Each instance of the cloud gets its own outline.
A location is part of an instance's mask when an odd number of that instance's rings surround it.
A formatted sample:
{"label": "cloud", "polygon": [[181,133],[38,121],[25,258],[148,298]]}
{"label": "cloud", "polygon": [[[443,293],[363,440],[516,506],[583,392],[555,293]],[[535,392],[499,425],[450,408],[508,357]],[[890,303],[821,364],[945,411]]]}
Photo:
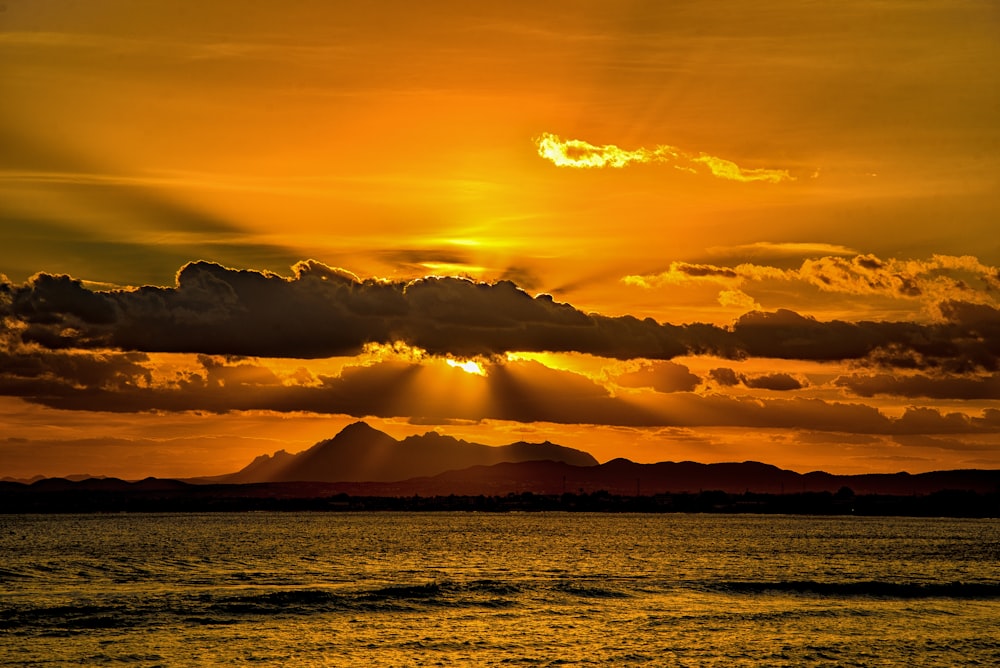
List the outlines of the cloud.
{"label": "cloud", "polygon": [[[72,277],[37,274],[24,285],[3,284],[0,288],[0,308],[10,339],[6,345],[34,344],[49,349],[103,349],[146,352],[174,352],[285,358],[324,358],[360,354],[367,346],[405,344],[433,356],[465,358],[501,356],[509,352],[579,352],[607,358],[664,360],[683,355],[709,354],[730,359],[753,357],[823,361],[855,360],[870,365],[944,369],[955,372],[1000,370],[1000,311],[991,305],[951,300],[939,304],[939,322],[822,321],[785,309],[747,312],[728,328],[699,323],[677,325],[629,316],[612,317],[583,312],[546,294],[531,296],[509,281],[487,283],[451,277],[428,277],[410,281],[360,280],[348,271],[310,260],[295,264],[291,278],[264,271],[231,269],[205,262],[188,263],[178,272],[175,287],[147,287],[125,290],[91,290]],[[681,265],[676,272],[703,280],[733,281],[731,275],[698,265]]]}
{"label": "cloud", "polygon": [[281,380],[272,370],[262,366],[250,363],[227,364],[208,355],[199,355],[198,359],[206,371],[205,384],[209,387],[256,387],[281,385]]}
{"label": "cloud", "polygon": [[[0,394],[48,407],[65,410],[129,413],[154,411],[220,413],[255,411],[411,419],[431,423],[473,422],[487,420],[650,427],[723,427],[806,430],[858,434],[1000,434],[1000,410],[986,409],[979,416],[911,406],[900,418],[892,418],[871,406],[803,397],[783,398],[693,392],[699,379],[680,364],[660,361],[610,379],[620,386],[635,387],[637,391],[615,394],[597,381],[574,372],[549,368],[533,360],[483,361],[484,375],[466,373],[437,357],[388,359],[349,364],[328,375],[290,368],[282,362],[197,355],[179,361],[173,356],[151,356],[141,353],[48,350],[35,345],[23,346],[0,357]],[[742,374],[725,367],[711,370],[710,377],[720,385],[787,391],[803,383],[786,373]]]}
{"label": "cloud", "polygon": [[690,372],[686,366],[671,362],[658,362],[642,366],[639,370],[624,373],[617,376],[612,380],[621,387],[650,388],[662,393],[677,392],[688,392],[693,390],[700,384],[701,380],[698,376]]}
{"label": "cloud", "polygon": [[584,313],[547,295],[532,297],[511,282],[481,283],[459,278],[429,277],[403,283],[372,279],[359,281],[349,272],[308,260],[295,265],[291,279],[267,272],[230,269],[207,262],[191,262],[178,271],[175,288],[145,287],[134,290],[91,291],[67,276],[36,275],[25,286],[6,286],[8,319],[23,329],[22,339],[52,348],[113,348],[154,352],[198,352],[208,354],[309,358],[358,354],[366,344],[402,341],[435,355],[488,356],[513,351],[582,351],[609,357],[665,359],[688,352],[686,328],[660,324],[627,316],[614,318]]}
{"label": "cloud", "polygon": [[742,311],[763,310],[762,306],[751,296],[739,289],[721,290],[718,295],[717,300],[721,306],[729,308],[735,308]]}
{"label": "cloud", "polygon": [[773,373],[771,374],[763,374],[752,376],[743,376],[742,381],[747,387],[759,389],[765,389],[777,391],[785,391],[802,389],[805,385],[801,380],[790,374],[786,373]]}
{"label": "cloud", "polygon": [[786,391],[802,389],[807,386],[807,382],[791,374],[785,373],[755,374],[751,375],[739,373],[729,368],[716,368],[709,371],[709,377],[721,386],[730,387],[741,384],[749,388],[779,391]]}
{"label": "cloud", "polygon": [[850,257],[828,255],[806,259],[793,268],[747,262],[731,265],[701,263],[671,262],[665,270],[656,273],[624,276],[621,280],[626,285],[646,289],[719,287],[719,304],[733,308],[763,310],[758,302],[777,295],[788,295],[789,288],[843,296],[849,308],[853,298],[878,299],[873,305],[874,312],[892,311],[925,321],[933,319],[949,321],[978,319],[990,326],[1000,305],[1000,268],[986,265],[973,256],[932,255],[929,259],[884,259],[871,254],[857,254]]}
{"label": "cloud", "polygon": [[511,282],[525,289],[531,290],[536,288],[542,284],[542,280],[535,271],[530,268],[521,266],[514,265],[506,268],[499,276],[499,280]]}
{"label": "cloud", "polygon": [[832,255],[857,255],[857,251],[846,246],[819,242],[755,242],[753,243],[722,247],[718,246],[706,249],[708,253],[715,256],[743,256],[802,257]]}
{"label": "cloud", "polygon": [[44,396],[50,392],[81,390],[104,390],[116,392],[153,386],[153,378],[148,356],[142,353],[103,352],[99,353],[71,353],[51,351],[37,348],[24,351],[0,351],[0,381],[3,385],[2,393],[22,397]]}
{"label": "cloud", "polygon": [[977,417],[958,412],[944,413],[930,407],[910,407],[905,412],[902,417],[895,421],[896,425],[895,433],[906,434],[956,434],[980,431],[988,431],[993,432],[1000,428],[1000,410],[994,409],[987,409],[983,411],[982,417]]}
{"label": "cloud", "polygon": [[74,280],[67,276],[56,276],[45,274],[37,274],[31,279],[32,287],[31,292],[19,291],[11,304],[15,313],[26,323],[52,324],[64,318],[70,318],[96,325],[105,325],[115,322],[116,314],[113,304],[98,294],[85,289],[80,281]]}
{"label": "cloud", "polygon": [[965,324],[989,330],[1000,326],[1000,309],[987,304],[965,302],[956,300],[948,300],[938,304],[938,309],[942,317],[947,321]]}
{"label": "cloud", "polygon": [[931,265],[900,267],[898,261],[884,261],[870,254],[850,258],[832,257],[805,260],[797,273],[798,278],[817,287],[821,290],[859,295],[882,294],[897,297],[920,297],[924,290],[920,279],[930,272]]}
{"label": "cloud", "polygon": [[228,361],[223,358],[198,355],[193,366],[171,374],[154,373],[154,364],[143,355],[34,350],[25,350],[20,365],[5,363],[0,376],[0,394],[63,410],[104,411],[127,413],[148,411],[221,413],[247,411],[306,412],[409,419],[439,423],[496,419],[507,421],[644,425],[658,422],[649,412],[613,397],[605,387],[580,374],[552,369],[532,360],[488,365],[488,375],[469,374],[436,358],[422,361],[388,360],[371,364],[347,365],[338,374],[296,379],[291,375],[280,377],[270,368],[254,360]]}
{"label": "cloud", "polygon": [[[169,413],[193,411],[212,413],[263,411],[409,419],[421,423],[449,423],[495,420],[525,423],[539,422],[646,427],[727,427],[807,430],[859,434],[1000,434],[1000,410],[986,409],[978,416],[914,406],[895,419],[870,406],[805,398],[766,398],[685,391],[696,381],[680,364],[664,363],[647,367],[648,374],[625,378],[626,383],[654,382],[653,391],[631,392],[618,396],[586,376],[525,360],[484,363],[485,375],[468,374],[435,357],[420,361],[394,360],[344,366],[339,372],[327,375],[280,374],[259,361],[196,356],[188,369],[159,369],[155,360],[139,354],[54,351],[30,348],[0,365],[0,393],[56,409],[127,413],[157,411]],[[739,380],[779,390],[784,374],[764,374]],[[716,381],[732,370],[722,369],[712,372]]]}
{"label": "cloud", "polygon": [[961,322],[929,323],[869,321],[847,322],[838,320],[820,321],[786,309],[779,309],[774,312],[752,312],[740,317],[732,327],[734,338],[742,347],[741,352],[750,357],[823,361],[854,360],[871,364],[890,364],[899,359],[914,367],[932,367],[954,372],[965,372],[973,369],[996,370],[1000,361],[1000,327],[983,328]]}
{"label": "cloud", "polygon": [[652,149],[642,148],[627,150],[611,144],[597,146],[578,139],[563,139],[554,134],[546,132],[534,139],[539,156],[548,160],[558,167],[585,168],[622,168],[634,163],[659,163],[672,164],[676,169],[696,173],[707,169],[708,173],[718,178],[743,182],[762,182],[777,183],[796,180],[786,170],[774,169],[752,169],[742,168],[732,161],[702,153],[690,154],[672,146],[660,145]]}
{"label": "cloud", "polygon": [[827,292],[863,296],[878,295],[900,299],[919,299],[929,303],[951,300],[997,305],[997,294],[1000,290],[1000,268],[985,265],[973,256],[956,256],[936,255],[924,260],[883,259],[871,254],[858,254],[851,257],[829,255],[805,259],[798,268],[787,269],[765,264],[743,263],[732,266],[672,262],[666,270],[653,274],[624,276],[623,282],[637,287],[656,288],[695,282],[714,282],[731,289],[766,280],[800,282]]}
{"label": "cloud", "polygon": [[952,375],[932,376],[925,374],[919,374],[898,376],[891,374],[856,374],[837,378],[833,384],[848,389],[856,395],[867,397],[882,395],[939,399],[984,400],[1000,400],[1000,375],[996,374],[969,376],[956,376]]}
{"label": "cloud", "polygon": [[709,373],[709,377],[721,386],[728,387],[739,385],[742,377],[733,370],[729,368],[717,368],[711,370]]}
{"label": "cloud", "polygon": [[653,275],[644,276],[636,275],[628,275],[622,279],[624,283],[641,287],[651,287],[669,285],[678,285],[694,282],[718,283],[724,285],[740,285],[747,277],[736,268],[681,262],[672,262],[667,270]]}
{"label": "cloud", "polygon": [[[996,441],[987,436],[981,438],[990,439],[985,442],[967,437],[956,438],[952,437],[931,436],[920,434],[908,434],[891,437],[893,441],[908,448],[933,448],[937,449],[964,452],[979,452],[994,453],[997,449]],[[991,460],[981,460],[990,462],[991,467],[995,465]]]}

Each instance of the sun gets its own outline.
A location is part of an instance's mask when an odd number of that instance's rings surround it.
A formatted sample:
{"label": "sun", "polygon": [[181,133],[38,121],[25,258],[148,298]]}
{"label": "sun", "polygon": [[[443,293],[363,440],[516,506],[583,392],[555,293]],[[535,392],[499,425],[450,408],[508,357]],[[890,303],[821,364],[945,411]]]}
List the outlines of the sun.
{"label": "sun", "polygon": [[458,368],[470,374],[485,376],[485,372],[481,365],[474,360],[460,361],[448,358],[446,361],[449,366]]}

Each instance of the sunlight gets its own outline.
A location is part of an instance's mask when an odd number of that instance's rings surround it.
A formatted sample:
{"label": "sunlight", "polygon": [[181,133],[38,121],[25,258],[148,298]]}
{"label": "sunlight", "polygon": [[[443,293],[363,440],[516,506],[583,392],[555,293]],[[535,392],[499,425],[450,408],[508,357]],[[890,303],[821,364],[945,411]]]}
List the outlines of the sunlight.
{"label": "sunlight", "polygon": [[480,364],[474,360],[469,360],[462,362],[450,358],[445,361],[449,366],[461,369],[467,373],[483,376],[486,375],[484,370]]}

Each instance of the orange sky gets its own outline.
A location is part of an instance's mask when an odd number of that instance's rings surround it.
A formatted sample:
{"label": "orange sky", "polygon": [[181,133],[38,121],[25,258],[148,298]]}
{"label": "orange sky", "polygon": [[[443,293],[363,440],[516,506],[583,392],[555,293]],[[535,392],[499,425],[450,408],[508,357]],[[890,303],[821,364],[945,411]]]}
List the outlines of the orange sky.
{"label": "orange sky", "polygon": [[[0,13],[0,288],[3,346],[0,356],[0,477],[89,473],[126,476],[222,474],[277,448],[300,450],[361,416],[397,437],[434,428],[485,444],[546,439],[591,451],[601,460],[758,460],[802,471],[820,468],[836,472],[1000,468],[1000,182],[1000,9],[993,2],[742,2],[369,3],[8,0]],[[478,361],[483,375],[445,363]]]}

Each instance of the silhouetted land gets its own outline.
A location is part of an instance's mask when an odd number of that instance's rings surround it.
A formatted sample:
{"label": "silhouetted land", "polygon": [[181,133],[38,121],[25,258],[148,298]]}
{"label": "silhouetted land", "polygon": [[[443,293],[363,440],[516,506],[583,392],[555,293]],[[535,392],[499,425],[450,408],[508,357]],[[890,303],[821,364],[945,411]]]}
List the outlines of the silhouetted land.
{"label": "silhouetted land", "polygon": [[202,478],[191,482],[224,483],[294,482],[306,480],[316,482],[389,482],[420,477],[431,477],[445,472],[479,466],[488,467],[495,464],[537,461],[550,461],[585,467],[598,465],[598,461],[589,453],[548,442],[540,443],[519,442],[501,446],[490,446],[469,442],[435,432],[411,436],[400,441],[360,421],[347,426],[333,438],[321,441],[305,451],[294,455],[281,450],[271,455],[261,455],[240,471],[226,475]]}
{"label": "silhouetted land", "polygon": [[323,483],[270,483],[235,485],[196,485],[174,480],[148,479],[132,483],[114,479],[92,479],[80,481],[49,479],[30,484],[0,482],[0,513],[312,511],[352,512],[363,511],[434,511],[529,512],[533,511],[663,513],[735,513],[946,517],[1000,517],[1000,492],[979,492],[971,490],[942,490],[926,494],[857,494],[845,487],[837,492],[733,493],[719,490],[638,495],[613,494],[605,491],[540,494],[525,492],[500,495],[470,495],[398,496],[350,494],[337,489],[343,485]]}
{"label": "silhouetted land", "polygon": [[308,482],[338,484],[334,492],[362,496],[498,496],[526,492],[545,495],[604,491],[628,497],[715,489],[731,493],[835,492],[847,486],[859,494],[913,495],[928,494],[946,489],[992,492],[1000,490],[1000,471],[978,470],[937,471],[911,475],[907,473],[838,475],[815,471],[803,474],[754,461],[707,464],[688,461],[642,464],[621,458],[600,464],[588,453],[552,443],[513,443],[502,447],[471,443],[433,432],[398,440],[362,422],[355,422],[333,437],[295,455],[282,451],[258,457],[239,472],[188,481],[209,484]]}
{"label": "silhouetted land", "polygon": [[0,481],[0,513],[253,511],[258,510],[390,511],[415,510],[519,511],[680,512],[894,515],[977,517],[1000,517],[1000,470],[961,470],[887,474],[835,475],[819,471],[802,474],[758,462],[703,464],[689,461],[642,464],[621,458],[600,464],[588,453],[547,442],[538,444],[520,442],[498,447],[470,443],[432,432],[398,441],[360,421],[301,453],[263,455],[235,474],[186,480],[148,478],[134,483],[114,478],[43,479],[32,482]]}

